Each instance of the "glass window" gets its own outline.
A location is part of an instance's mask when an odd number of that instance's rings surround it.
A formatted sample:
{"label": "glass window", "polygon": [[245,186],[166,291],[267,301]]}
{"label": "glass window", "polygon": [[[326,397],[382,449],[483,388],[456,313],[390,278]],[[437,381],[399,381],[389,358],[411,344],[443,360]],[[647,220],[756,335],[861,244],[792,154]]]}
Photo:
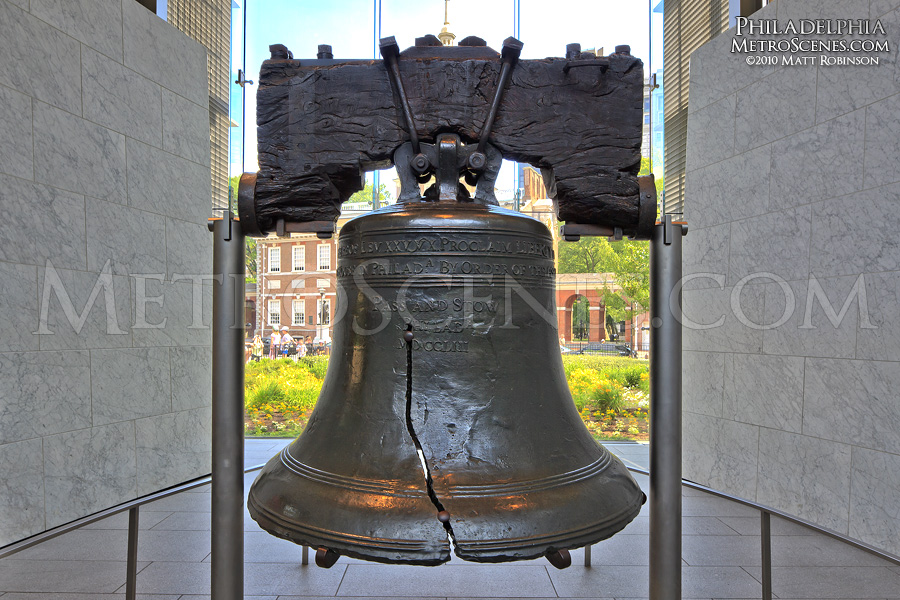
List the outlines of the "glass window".
{"label": "glass window", "polygon": [[292,325],[304,325],[305,321],[305,301],[301,299],[295,299],[292,303]]}
{"label": "glass window", "polygon": [[299,245],[294,245],[292,249],[292,270],[296,272],[305,270],[305,247],[304,243]]}
{"label": "glass window", "polygon": [[268,300],[268,321],[269,325],[275,326],[280,325],[280,300]]}
{"label": "glass window", "polygon": [[318,270],[322,271],[326,271],[331,269],[331,249],[330,245],[318,245]]}
{"label": "glass window", "polygon": [[281,264],[280,247],[277,246],[268,248],[268,271],[273,273],[281,271]]}

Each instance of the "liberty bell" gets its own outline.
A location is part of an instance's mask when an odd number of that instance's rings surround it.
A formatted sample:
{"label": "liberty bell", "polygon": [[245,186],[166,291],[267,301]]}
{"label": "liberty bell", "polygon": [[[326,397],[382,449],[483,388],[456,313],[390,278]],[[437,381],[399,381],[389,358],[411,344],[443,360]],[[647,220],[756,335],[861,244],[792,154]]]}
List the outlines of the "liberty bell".
{"label": "liberty bell", "polygon": [[[452,552],[465,561],[498,562],[548,557],[555,566],[566,566],[567,550],[593,544],[622,530],[639,512],[645,497],[623,464],[589,434],[576,409],[565,381],[556,320],[554,246],[550,231],[537,219],[499,207],[493,193],[502,154],[485,136],[437,133],[433,143],[420,142],[414,134],[392,154],[402,184],[399,202],[348,221],[339,234],[337,271],[338,299],[331,357],[321,394],[304,432],[263,468],[249,492],[249,514],[266,532],[318,550],[317,562],[327,567],[342,555],[380,562],[435,565],[448,561]],[[409,108],[396,65],[398,56],[382,46],[395,100]],[[242,196],[242,220],[261,222],[260,198],[248,210]],[[501,72],[494,104],[498,104],[510,69]],[[434,183],[422,194],[418,183],[432,176]],[[414,133],[414,119],[406,109],[407,127]]]}

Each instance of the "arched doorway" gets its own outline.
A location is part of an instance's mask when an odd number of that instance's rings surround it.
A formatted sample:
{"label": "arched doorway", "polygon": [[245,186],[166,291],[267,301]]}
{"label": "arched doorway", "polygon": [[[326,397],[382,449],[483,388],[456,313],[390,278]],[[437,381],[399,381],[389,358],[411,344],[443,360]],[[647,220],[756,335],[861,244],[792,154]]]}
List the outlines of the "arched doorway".
{"label": "arched doorway", "polygon": [[574,298],[572,305],[572,312],[570,338],[573,342],[586,342],[590,341],[591,322],[590,305],[588,298],[586,296],[578,294]]}

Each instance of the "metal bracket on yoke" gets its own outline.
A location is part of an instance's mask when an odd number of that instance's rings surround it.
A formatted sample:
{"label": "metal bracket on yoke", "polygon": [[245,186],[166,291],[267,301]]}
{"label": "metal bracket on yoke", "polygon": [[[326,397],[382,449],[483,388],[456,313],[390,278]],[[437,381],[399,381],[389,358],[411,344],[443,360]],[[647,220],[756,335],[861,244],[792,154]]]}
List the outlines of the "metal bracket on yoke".
{"label": "metal bracket on yoke", "polygon": [[286,237],[293,233],[315,233],[318,239],[330,239],[334,234],[336,229],[334,221],[317,221],[295,222],[278,219],[276,222],[275,232],[278,237]]}

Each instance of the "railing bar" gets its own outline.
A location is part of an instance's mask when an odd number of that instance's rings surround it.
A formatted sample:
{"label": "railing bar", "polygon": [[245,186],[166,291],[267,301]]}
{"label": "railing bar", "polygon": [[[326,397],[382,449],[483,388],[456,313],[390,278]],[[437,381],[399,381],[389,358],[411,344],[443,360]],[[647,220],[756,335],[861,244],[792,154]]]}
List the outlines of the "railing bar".
{"label": "railing bar", "polygon": [[762,509],[760,512],[761,532],[761,566],[762,600],[772,600],[772,559],[771,536],[771,524],[770,513]]}
{"label": "railing bar", "polygon": [[[208,484],[211,482],[211,476],[207,475],[183,484],[158,492],[153,493],[103,510],[49,530],[40,533],[0,548],[0,559],[10,556],[35,545],[133,508]],[[265,464],[261,464],[245,469],[245,473],[261,470]]]}
{"label": "railing bar", "polygon": [[301,560],[301,564],[304,565],[308,565],[309,563],[309,547],[305,545],[302,546]]}
{"label": "railing bar", "polygon": [[127,547],[126,582],[125,596],[126,600],[136,600],[137,555],[138,554],[139,524],[139,514],[140,506],[134,506],[129,509],[129,517]]}
{"label": "railing bar", "polygon": [[[697,483],[682,479],[682,486],[700,491],[738,503],[758,510],[765,511],[775,516],[810,529],[864,551],[890,562],[900,565],[900,556],[891,554],[860,541],[847,537],[843,534],[820,526],[792,515],[783,512],[775,508],[757,503],[710,488]],[[644,475],[649,475],[649,470],[639,467],[635,467],[625,464],[628,470]]]}
{"label": "railing bar", "polygon": [[591,567],[591,550],[592,546],[587,544],[584,548],[584,567]]}

